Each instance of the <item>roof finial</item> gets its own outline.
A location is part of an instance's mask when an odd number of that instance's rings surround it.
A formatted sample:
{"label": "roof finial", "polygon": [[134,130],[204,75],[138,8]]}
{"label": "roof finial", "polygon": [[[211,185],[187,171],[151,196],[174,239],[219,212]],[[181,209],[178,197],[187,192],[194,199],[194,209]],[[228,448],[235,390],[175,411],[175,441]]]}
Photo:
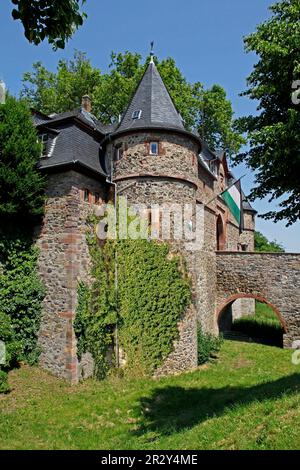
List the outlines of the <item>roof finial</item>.
{"label": "roof finial", "polygon": [[153,40],[150,44],[151,48],[150,53],[150,63],[152,63],[153,65],[154,61],[154,50],[153,52],[154,46],[154,42]]}

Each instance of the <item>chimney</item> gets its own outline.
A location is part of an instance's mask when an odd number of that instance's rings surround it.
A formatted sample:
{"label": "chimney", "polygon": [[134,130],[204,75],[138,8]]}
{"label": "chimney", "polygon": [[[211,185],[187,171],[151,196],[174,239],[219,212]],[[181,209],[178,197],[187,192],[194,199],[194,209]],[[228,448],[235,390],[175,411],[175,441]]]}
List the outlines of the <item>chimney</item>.
{"label": "chimney", "polygon": [[82,98],[82,107],[86,112],[91,113],[92,109],[92,102],[90,97],[88,96],[90,95],[84,95]]}

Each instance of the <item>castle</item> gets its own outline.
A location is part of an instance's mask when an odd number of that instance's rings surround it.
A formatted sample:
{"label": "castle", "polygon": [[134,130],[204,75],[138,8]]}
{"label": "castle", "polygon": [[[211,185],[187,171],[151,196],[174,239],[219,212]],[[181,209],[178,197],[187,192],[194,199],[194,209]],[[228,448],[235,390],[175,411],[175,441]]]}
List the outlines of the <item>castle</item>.
{"label": "castle", "polygon": [[[202,207],[203,241],[199,250],[190,252],[183,243],[178,245],[185,259],[193,284],[193,303],[179,323],[179,338],[174,345],[174,350],[166,360],[159,373],[192,369],[197,365],[197,323],[200,322],[205,330],[217,333],[221,324],[233,314],[240,315],[254,308],[254,298],[270,304],[285,328],[285,346],[291,347],[294,340],[300,340],[299,290],[291,287],[299,285],[299,256],[280,254],[254,254],[255,211],[246,199],[243,200],[243,231],[220,194],[234,181],[224,152],[212,152],[197,134],[187,131],[152,59],[119,123],[108,126],[103,125],[92,115],[92,103],[88,96],[83,96],[81,108],[74,111],[47,116],[37,111],[33,112],[34,120],[43,145],[43,152],[39,166],[41,171],[47,175],[47,196],[44,219],[39,231],[37,244],[40,250],[39,271],[47,290],[39,338],[41,350],[41,366],[58,376],[76,383],[81,376],[85,365],[78,362],[73,324],[76,310],[78,280],[89,280],[90,257],[86,239],[86,220],[96,207],[109,200],[115,200],[119,194],[126,196],[129,203],[141,203],[147,205],[173,203],[188,204],[195,209]],[[288,272],[289,282],[285,282],[284,272]],[[292,307],[290,298],[293,293],[295,303]]]}

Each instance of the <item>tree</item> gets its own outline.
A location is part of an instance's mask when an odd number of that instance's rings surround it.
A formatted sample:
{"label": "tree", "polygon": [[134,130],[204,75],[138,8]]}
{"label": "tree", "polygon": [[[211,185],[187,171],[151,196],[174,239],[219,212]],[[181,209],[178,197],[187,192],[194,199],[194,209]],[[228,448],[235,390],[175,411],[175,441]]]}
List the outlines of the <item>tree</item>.
{"label": "tree", "polygon": [[259,25],[256,31],[245,38],[245,47],[247,52],[255,52],[259,59],[247,81],[249,87],[243,94],[253,100],[258,100],[258,115],[245,117],[240,122],[240,130],[246,131],[249,139],[250,152],[239,155],[236,159],[237,163],[243,161],[252,169],[256,171],[256,185],[250,195],[251,199],[269,197],[269,202],[278,200],[279,204],[278,210],[269,211],[262,217],[278,221],[286,218],[288,226],[300,219],[300,107],[299,100],[292,99],[293,88],[297,85],[300,75],[300,5],[299,0],[284,0],[273,4],[270,8],[273,15],[269,20]]}
{"label": "tree", "polygon": [[[63,112],[80,106],[81,97],[87,93],[91,96],[93,103],[93,112],[99,120],[106,124],[116,122],[119,116],[125,109],[148,64],[141,64],[141,56],[136,53],[126,52],[122,54],[112,53],[109,72],[104,74],[98,69],[93,67],[85,54],[77,51],[72,61],[59,61],[56,73],[49,72],[40,62],[33,65],[33,71],[24,73],[22,95],[29,103],[33,107],[47,114],[54,112]],[[231,154],[238,152],[244,140],[239,131],[235,127],[231,103],[226,97],[225,91],[218,84],[205,91],[201,83],[190,84],[184,77],[172,58],[168,58],[160,62],[155,58],[158,69],[175,104],[182,116],[188,129],[198,131],[202,138],[207,140],[212,149],[223,148]]]}
{"label": "tree", "polygon": [[261,232],[256,231],[254,235],[255,247],[255,251],[258,252],[285,252],[283,246],[275,241],[270,242]]}
{"label": "tree", "polygon": [[19,218],[30,218],[36,216],[41,215],[43,211],[44,193],[44,180],[37,168],[37,163],[41,153],[41,145],[38,141],[36,131],[33,125],[30,112],[26,104],[11,97],[7,97],[6,103],[0,106],[0,217]]}
{"label": "tree", "polygon": [[15,20],[20,20],[24,27],[24,33],[29,42],[38,45],[47,38],[49,43],[52,44],[54,49],[64,48],[65,44],[77,28],[82,25],[86,14],[80,11],[80,5],[84,4],[86,0],[11,0],[15,7],[12,11],[12,15]]}

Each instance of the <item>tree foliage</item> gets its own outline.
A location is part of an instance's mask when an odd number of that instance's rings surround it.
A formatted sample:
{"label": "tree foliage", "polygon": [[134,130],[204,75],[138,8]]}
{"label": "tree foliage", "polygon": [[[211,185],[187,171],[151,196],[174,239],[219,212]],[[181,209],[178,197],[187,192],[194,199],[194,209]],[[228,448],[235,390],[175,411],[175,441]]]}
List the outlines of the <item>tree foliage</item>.
{"label": "tree foliage", "polygon": [[36,216],[41,215],[43,211],[44,193],[44,179],[38,171],[37,166],[41,151],[41,146],[37,138],[37,134],[32,121],[30,112],[25,103],[19,101],[12,97],[8,97],[5,104],[0,105],[0,217],[29,218]]}
{"label": "tree foliage", "polygon": [[24,33],[29,42],[37,45],[46,39],[52,45],[55,50],[59,48],[64,48],[66,43],[72,36],[75,30],[82,25],[86,14],[81,12],[80,8],[85,2],[85,0],[11,0],[15,7],[12,11],[12,16],[14,20],[20,20],[24,28]]}
{"label": "tree foliage", "polygon": [[260,252],[283,252],[285,251],[282,245],[280,244],[276,241],[269,241],[261,232],[257,231],[256,231],[254,235],[255,249],[255,251]]}
{"label": "tree foliage", "polygon": [[[128,52],[118,54],[112,53],[111,62],[108,73],[103,73],[98,69],[92,66],[85,54],[77,51],[71,61],[60,60],[55,73],[48,71],[40,62],[33,64],[33,71],[24,74],[22,96],[26,98],[31,106],[47,114],[54,112],[63,112],[80,106],[81,98],[86,92],[91,96],[93,103],[93,112],[99,120],[106,124],[116,122],[127,106],[148,64],[142,64],[140,54]],[[158,69],[175,104],[184,119],[188,129],[197,131],[208,142],[212,149],[223,148],[231,154],[238,152],[244,140],[235,127],[232,107],[223,88],[217,84],[206,90],[200,82],[192,84],[187,81],[172,58],[168,58],[160,62],[155,58]]]}
{"label": "tree foliage", "polygon": [[37,344],[37,340],[41,317],[42,305],[42,301],[44,297],[44,289],[38,276],[37,271],[37,259],[38,255],[37,250],[33,247],[31,238],[24,234],[21,236],[14,234],[9,235],[1,233],[0,236],[0,314],[4,315],[4,318],[9,319],[13,335],[2,340],[13,343],[9,349],[9,357],[12,357],[6,366],[11,366],[12,359],[25,360],[31,364],[36,362],[39,354],[39,350]]}
{"label": "tree foliage", "polygon": [[256,185],[251,194],[251,199],[269,197],[271,201],[278,200],[279,204],[278,210],[269,212],[263,215],[266,219],[274,218],[275,222],[286,218],[288,225],[295,222],[300,216],[300,103],[292,99],[293,89],[293,83],[300,79],[300,5],[299,0],[284,0],[274,4],[270,7],[272,14],[271,18],[258,26],[256,31],[245,38],[245,47],[247,52],[255,52],[259,59],[248,79],[248,88],[243,94],[253,100],[258,100],[258,115],[245,117],[240,122],[240,129],[247,132],[250,144],[250,152],[238,156],[237,162],[245,161],[251,169],[256,170]]}

